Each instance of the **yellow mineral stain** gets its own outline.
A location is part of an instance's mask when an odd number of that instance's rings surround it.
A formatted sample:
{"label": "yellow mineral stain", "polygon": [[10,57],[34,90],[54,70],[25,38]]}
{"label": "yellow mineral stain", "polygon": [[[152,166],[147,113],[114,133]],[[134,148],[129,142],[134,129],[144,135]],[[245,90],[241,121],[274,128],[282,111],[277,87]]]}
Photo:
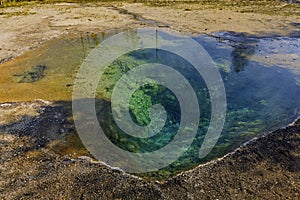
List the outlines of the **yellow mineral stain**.
{"label": "yellow mineral stain", "polygon": [[[86,56],[99,42],[103,40],[103,36],[101,34],[98,40],[95,40],[96,34],[91,34],[93,35],[72,36],[56,39],[47,42],[36,49],[29,51],[18,57],[1,65],[0,66],[0,102],[7,102],[30,101],[36,99],[40,99],[52,101],[59,100],[71,100],[73,83],[75,79],[77,71]],[[42,65],[46,66],[43,78],[35,82],[29,83],[19,83],[19,75],[30,71],[32,67],[39,66],[37,65]]]}

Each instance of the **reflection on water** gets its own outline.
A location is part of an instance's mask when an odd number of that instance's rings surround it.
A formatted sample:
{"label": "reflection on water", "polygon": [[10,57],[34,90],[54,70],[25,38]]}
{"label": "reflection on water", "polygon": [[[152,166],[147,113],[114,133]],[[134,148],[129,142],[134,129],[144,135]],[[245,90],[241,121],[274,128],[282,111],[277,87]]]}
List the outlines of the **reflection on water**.
{"label": "reflection on water", "polygon": [[113,143],[128,151],[137,152],[145,152],[157,150],[169,143],[178,129],[180,121],[180,107],[173,94],[161,86],[148,85],[134,93],[131,103],[132,108],[131,113],[135,122],[141,125],[146,125],[150,122],[148,114],[150,106],[158,103],[162,104],[168,112],[168,120],[161,132],[153,137],[145,139],[135,138],[126,134],[115,125],[111,115],[110,102],[101,103],[100,97],[104,96],[109,99],[116,80],[131,69],[146,62],[154,62],[164,64],[173,67],[187,78],[197,94],[200,104],[201,116],[198,133],[194,141],[188,151],[174,163],[158,172],[144,174],[148,176],[163,177],[176,172],[224,155],[233,150],[248,140],[267,132],[282,127],[294,120],[300,114],[300,88],[296,81],[300,77],[292,71],[278,66],[267,67],[263,64],[251,59],[254,56],[259,43],[259,39],[245,39],[237,41],[229,41],[203,36],[195,39],[200,42],[213,57],[223,78],[226,90],[228,107],[226,120],[223,132],[217,144],[210,154],[202,160],[198,158],[198,149],[202,143],[209,124],[210,114],[210,108],[209,93],[204,82],[190,64],[177,56],[161,50],[151,49],[134,52],[120,58],[106,69],[104,78],[99,85],[103,86],[110,82],[110,86],[98,90],[99,105],[97,106],[99,117],[107,135]]}
{"label": "reflection on water", "polygon": [[[158,172],[145,174],[149,176],[164,177],[177,172],[226,154],[248,140],[265,133],[286,125],[295,119],[300,113],[300,55],[300,38],[276,37],[266,37],[262,38],[233,33],[215,33],[215,37],[204,35],[195,38],[210,54],[219,69],[225,85],[228,106],[226,120],[223,132],[216,146],[208,156],[200,161],[198,157],[198,149],[203,139],[209,125],[210,113],[210,105],[209,94],[203,80],[184,59],[179,58],[175,55],[161,50],[151,49],[133,52],[118,59],[106,70],[97,90],[97,112],[101,120],[105,115],[105,121],[99,120],[105,127],[107,135],[114,143],[124,149],[134,152],[142,152],[151,151],[166,145],[174,137],[180,121],[180,107],[172,92],[162,86],[146,85],[135,92],[131,100],[131,115],[134,121],[141,125],[147,125],[149,121],[148,111],[151,105],[159,103],[165,106],[168,112],[167,123],[159,134],[148,139],[139,139],[130,137],[117,128],[112,119],[110,107],[110,97],[114,85],[124,73],[137,66],[149,62],[156,62],[171,66],[185,76],[190,82],[195,91],[200,102],[201,117],[197,136],[189,150],[176,162]],[[110,34],[97,34],[83,35],[79,37],[72,36],[67,38],[54,40],[14,60],[0,66],[0,101],[23,101],[35,99],[56,100],[64,100],[71,101],[72,85],[78,69],[81,63],[91,50]],[[132,36],[133,32],[128,32],[128,41]],[[35,66],[44,66],[42,71]]]}
{"label": "reflection on water", "polygon": [[255,53],[255,50],[253,46],[248,44],[242,44],[234,46],[234,48],[231,54],[232,58],[232,64],[234,67],[235,72],[245,71],[244,70],[245,68],[248,64],[249,57]]}
{"label": "reflection on water", "polygon": [[1,65],[0,70],[0,102],[19,101],[27,101],[35,99],[56,100],[70,100],[72,93],[72,87],[76,72],[84,59],[92,49],[111,34],[115,34],[113,33],[88,34],[82,35],[80,37],[72,35],[64,38],[56,39],[46,43],[39,48],[28,52],[21,56]]}

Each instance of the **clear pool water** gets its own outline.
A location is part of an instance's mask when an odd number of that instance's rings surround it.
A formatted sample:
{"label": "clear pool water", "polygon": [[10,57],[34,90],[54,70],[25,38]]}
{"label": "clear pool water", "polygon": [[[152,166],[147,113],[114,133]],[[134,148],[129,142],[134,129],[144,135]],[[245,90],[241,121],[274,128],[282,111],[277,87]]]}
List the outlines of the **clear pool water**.
{"label": "clear pool water", "polygon": [[[180,124],[180,107],[178,101],[172,92],[163,86],[150,84],[143,86],[133,94],[130,103],[130,113],[133,120],[141,126],[149,124],[149,108],[153,105],[159,103],[163,105],[167,111],[167,122],[159,134],[145,139],[135,138],[126,134],[116,126],[112,117],[110,105],[111,92],[115,84],[124,73],[137,66],[149,62],[156,62],[170,66],[178,71],[189,80],[198,97],[201,114],[198,133],[188,151],[175,162],[159,171],[142,175],[159,178],[165,177],[190,168],[198,164],[220,157],[233,150],[248,140],[286,125],[293,121],[300,113],[300,38],[267,36],[259,37],[236,33],[223,32],[210,35],[200,35],[193,38],[202,45],[211,56],[218,68],[224,82],[227,98],[227,109],[225,125],[217,144],[207,157],[203,159],[198,159],[198,151],[207,130],[211,113],[209,93],[201,76],[197,74],[191,65],[186,61],[171,53],[155,49],[149,49],[132,52],[121,57],[105,70],[105,74],[98,84],[96,100],[96,108],[100,123],[104,127],[107,137],[114,143],[125,150],[135,152],[146,152],[161,148],[173,138]],[[40,99],[69,102],[71,105],[72,88],[76,73],[81,63],[91,50],[110,34],[102,33],[100,34],[87,34],[80,37],[72,36],[51,41],[41,47],[1,66],[0,71],[2,75],[0,79],[0,102],[15,101],[25,101],[35,99]],[[38,66],[43,66],[43,70],[38,70],[38,76],[34,74]]]}

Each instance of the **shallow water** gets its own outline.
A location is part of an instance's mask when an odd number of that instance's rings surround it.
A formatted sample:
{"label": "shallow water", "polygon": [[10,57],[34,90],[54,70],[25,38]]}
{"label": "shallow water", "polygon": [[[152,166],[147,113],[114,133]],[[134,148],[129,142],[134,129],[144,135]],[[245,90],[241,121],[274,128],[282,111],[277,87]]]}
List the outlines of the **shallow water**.
{"label": "shallow water", "polygon": [[[227,100],[227,113],[225,125],[221,136],[217,144],[210,154],[203,159],[198,159],[198,150],[209,125],[210,109],[209,93],[201,77],[195,76],[188,63],[167,52],[150,49],[142,51],[133,52],[118,59],[106,72],[106,76],[100,81],[97,96],[97,109],[100,121],[106,128],[107,136],[118,146],[131,152],[143,152],[152,151],[166,145],[174,136],[179,125],[180,117],[180,107],[172,92],[160,86],[148,85],[134,93],[131,103],[131,115],[135,122],[141,125],[147,125],[149,121],[148,111],[152,104],[160,103],[165,106],[168,113],[168,122],[157,136],[142,140],[127,136],[114,124],[111,113],[109,100],[113,86],[123,73],[141,64],[152,61],[169,65],[179,71],[190,80],[194,89],[198,91],[197,96],[203,103],[199,106],[201,111],[201,119],[199,123],[199,129],[196,138],[189,149],[180,159],[169,166],[157,172],[149,173],[144,175],[154,177],[166,177],[170,175],[223,155],[233,150],[248,140],[286,125],[293,121],[300,113],[300,38],[282,37],[258,37],[235,33],[216,33],[212,36],[203,35],[193,38],[202,45],[211,56],[219,69],[225,85]],[[38,99],[71,102],[73,84],[78,68],[89,52],[111,34],[102,33],[100,34],[87,34],[80,37],[72,36],[51,41],[34,50],[0,66],[0,102],[23,101]],[[44,66],[43,70],[38,70],[38,75],[34,74],[38,66]],[[25,77],[25,81],[19,78]],[[105,116],[105,121],[101,120]]]}
{"label": "shallow water", "polygon": [[[102,40],[115,32],[110,33],[88,34],[78,36],[72,35],[57,39],[47,42],[40,47],[31,51],[27,52],[11,61],[5,63],[0,66],[0,102],[23,101],[28,101],[36,99],[55,100],[70,100],[72,95],[72,86],[78,69],[84,59],[92,49],[98,45]],[[42,75],[38,81],[31,81],[29,80],[21,82],[22,78],[29,79],[28,74],[35,71],[38,66],[45,66]]]}

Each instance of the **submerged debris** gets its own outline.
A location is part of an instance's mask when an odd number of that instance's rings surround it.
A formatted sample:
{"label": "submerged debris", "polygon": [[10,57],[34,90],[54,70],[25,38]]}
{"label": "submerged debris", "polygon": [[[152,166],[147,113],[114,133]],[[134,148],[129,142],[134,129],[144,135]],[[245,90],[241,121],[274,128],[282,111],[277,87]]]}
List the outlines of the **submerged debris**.
{"label": "submerged debris", "polygon": [[19,77],[18,83],[31,83],[36,82],[43,78],[45,75],[44,76],[44,72],[46,68],[46,66],[44,65],[36,65],[38,66],[33,66],[30,70],[21,74],[16,74],[13,76],[18,77]]}

